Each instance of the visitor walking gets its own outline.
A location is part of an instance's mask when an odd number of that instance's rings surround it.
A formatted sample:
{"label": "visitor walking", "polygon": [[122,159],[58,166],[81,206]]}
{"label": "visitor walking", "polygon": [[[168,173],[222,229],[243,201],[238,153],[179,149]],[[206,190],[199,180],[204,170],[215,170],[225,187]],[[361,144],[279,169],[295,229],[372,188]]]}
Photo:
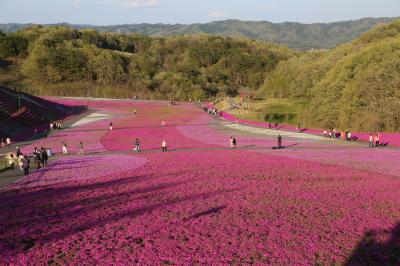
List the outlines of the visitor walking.
{"label": "visitor walking", "polygon": [[277,148],[280,149],[282,149],[282,136],[279,134],[277,138],[278,144]]}
{"label": "visitor walking", "polygon": [[374,147],[374,137],[372,133],[370,133],[369,138],[369,146],[370,148]]}
{"label": "visitor walking", "polygon": [[84,156],[84,148],[82,140],[79,144],[79,149],[78,156]]}
{"label": "visitor walking", "polygon": [[49,159],[52,155],[52,152],[50,148],[46,148],[46,152]]}
{"label": "visitor walking", "polygon": [[162,150],[163,152],[167,152],[167,144],[165,140],[163,140],[161,144],[162,146]]}
{"label": "visitor walking", "polygon": [[21,151],[18,145],[16,148],[16,156],[19,157],[21,153]]}
{"label": "visitor walking", "polygon": [[35,156],[35,160],[37,168],[38,169],[42,168],[41,167],[42,158],[40,150],[36,150],[36,152],[34,156]]}
{"label": "visitor walking", "polygon": [[66,142],[62,142],[62,151],[63,155],[67,155],[68,153],[67,146]]}
{"label": "visitor walking", "polygon": [[40,167],[40,159],[38,153],[39,155],[39,152],[37,148],[38,147],[35,147],[32,156],[33,154],[34,164],[37,165],[37,169],[41,168]]}
{"label": "visitor walking", "polygon": [[15,169],[15,159],[13,154],[11,153],[9,156],[9,165],[10,169],[14,171]]}
{"label": "visitor walking", "polygon": [[23,162],[24,156],[21,152],[18,157],[18,164],[21,171],[23,170]]}
{"label": "visitor walking", "polygon": [[233,138],[232,142],[234,150],[236,148],[237,144],[236,138]]}
{"label": "visitor walking", "polygon": [[49,165],[47,164],[48,160],[48,156],[46,151],[44,147],[42,147],[41,150],[41,160],[43,167]]}
{"label": "visitor walking", "polygon": [[229,140],[229,145],[232,150],[233,148],[233,137],[231,136]]}
{"label": "visitor walking", "polygon": [[27,155],[25,155],[23,160],[23,164],[24,174],[25,176],[29,175],[30,161]]}
{"label": "visitor walking", "polygon": [[380,145],[380,133],[376,133],[374,141],[375,143],[375,147],[379,147]]}
{"label": "visitor walking", "polygon": [[140,140],[137,138],[136,137],[135,144],[135,150],[136,152],[140,152]]}
{"label": "visitor walking", "polygon": [[347,131],[346,135],[347,141],[351,141],[352,139],[352,135],[351,131]]}
{"label": "visitor walking", "polygon": [[109,130],[112,131],[113,129],[113,125],[112,121],[109,125]]}
{"label": "visitor walking", "polygon": [[340,134],[341,139],[343,140],[347,140],[346,137],[347,139],[346,135],[347,137],[347,132],[342,131]]}

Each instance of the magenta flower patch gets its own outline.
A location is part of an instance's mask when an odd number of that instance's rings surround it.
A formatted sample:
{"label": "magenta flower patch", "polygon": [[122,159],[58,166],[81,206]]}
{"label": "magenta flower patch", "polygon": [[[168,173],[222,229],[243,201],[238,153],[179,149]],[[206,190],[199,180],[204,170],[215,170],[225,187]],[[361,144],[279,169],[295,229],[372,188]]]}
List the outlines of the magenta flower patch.
{"label": "magenta flower patch", "polygon": [[[161,265],[165,264],[188,265],[204,264],[209,265],[274,265],[391,264],[398,263],[398,232],[400,217],[399,151],[394,148],[371,149],[362,144],[291,138],[284,139],[285,150],[272,150],[277,137],[253,135],[220,127],[217,120],[192,105],[180,104],[173,107],[161,102],[143,103],[128,101],[86,101],[61,99],[62,103],[75,105],[84,104],[110,115],[105,119],[54,133],[46,140],[40,140],[23,150],[30,152],[33,147],[49,146],[58,152],[62,141],[67,142],[72,155],[57,158],[48,166],[0,190],[0,265]],[[86,156],[77,157],[79,141],[84,141]],[[239,142],[236,150],[229,148],[229,138],[232,134]],[[136,137],[140,139],[142,152],[132,151]],[[167,141],[168,152],[161,152],[161,140]],[[112,132],[108,127],[110,122],[114,123]]]}

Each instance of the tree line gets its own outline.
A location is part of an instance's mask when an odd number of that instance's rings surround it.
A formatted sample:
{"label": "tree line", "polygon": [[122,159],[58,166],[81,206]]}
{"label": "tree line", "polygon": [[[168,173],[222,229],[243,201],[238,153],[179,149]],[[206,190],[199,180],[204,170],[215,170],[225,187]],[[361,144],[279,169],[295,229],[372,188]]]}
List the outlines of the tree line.
{"label": "tree line", "polygon": [[290,58],[295,52],[283,47],[250,40],[243,40],[214,36],[185,36],[162,38],[153,38],[138,34],[126,34],[100,33],[94,30],[77,30],[66,27],[46,27],[36,26],[0,37],[0,53],[3,58],[13,56],[24,58],[20,72],[31,82],[42,87],[41,93],[53,94],[52,89],[65,85],[62,94],[107,96],[112,88],[113,94],[118,96],[118,90],[123,91],[124,96],[145,95],[152,98],[186,100],[191,99],[207,99],[226,95],[235,96],[240,89],[257,90],[263,83],[265,78],[280,61]]}

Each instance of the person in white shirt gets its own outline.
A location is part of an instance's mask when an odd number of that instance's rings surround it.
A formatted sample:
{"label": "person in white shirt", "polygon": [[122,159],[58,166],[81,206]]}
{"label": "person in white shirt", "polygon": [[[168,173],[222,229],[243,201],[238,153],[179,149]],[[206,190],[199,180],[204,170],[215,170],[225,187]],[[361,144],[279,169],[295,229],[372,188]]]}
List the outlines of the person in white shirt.
{"label": "person in white shirt", "polygon": [[230,147],[232,150],[234,146],[233,143],[233,137],[230,137],[229,142]]}
{"label": "person in white shirt", "polygon": [[162,146],[162,150],[163,152],[167,152],[167,144],[165,140],[163,140],[161,144]]}
{"label": "person in white shirt", "polygon": [[68,153],[67,149],[67,145],[64,141],[63,143],[62,150],[63,155],[67,155]]}
{"label": "person in white shirt", "polygon": [[24,156],[21,152],[18,157],[18,164],[20,168],[21,172],[23,169],[23,162]]}

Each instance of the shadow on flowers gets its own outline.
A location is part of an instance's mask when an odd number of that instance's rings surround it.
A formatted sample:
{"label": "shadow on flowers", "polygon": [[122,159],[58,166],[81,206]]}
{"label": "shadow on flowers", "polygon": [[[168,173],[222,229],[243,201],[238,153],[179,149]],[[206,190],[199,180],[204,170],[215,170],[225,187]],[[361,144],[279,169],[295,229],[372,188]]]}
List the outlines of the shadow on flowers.
{"label": "shadow on flowers", "polygon": [[225,206],[221,206],[217,207],[214,207],[206,211],[198,213],[189,218],[190,219],[195,219],[199,218],[203,216],[206,216],[219,213],[221,211],[227,207]]}
{"label": "shadow on flowers", "polygon": [[391,231],[381,230],[372,230],[367,232],[364,236],[360,243],[358,244],[353,253],[348,259],[344,265],[350,266],[355,265],[400,265],[400,222]]}
{"label": "shadow on flowers", "polygon": [[[103,182],[90,182],[74,185],[69,184],[58,187],[43,187],[25,192],[15,190],[0,195],[0,201],[4,204],[0,205],[0,254],[17,254],[39,246],[75,235],[87,230],[95,230],[109,224],[125,219],[131,220],[146,214],[152,215],[152,212],[158,209],[162,212],[164,208],[189,201],[203,200],[224,193],[230,192],[229,190],[183,194],[179,196],[169,192],[173,191],[179,186],[192,181],[188,179],[177,181],[167,181],[151,184],[151,179],[165,177],[165,174],[143,176],[133,176],[109,179]],[[184,175],[184,171],[173,174]]]}

